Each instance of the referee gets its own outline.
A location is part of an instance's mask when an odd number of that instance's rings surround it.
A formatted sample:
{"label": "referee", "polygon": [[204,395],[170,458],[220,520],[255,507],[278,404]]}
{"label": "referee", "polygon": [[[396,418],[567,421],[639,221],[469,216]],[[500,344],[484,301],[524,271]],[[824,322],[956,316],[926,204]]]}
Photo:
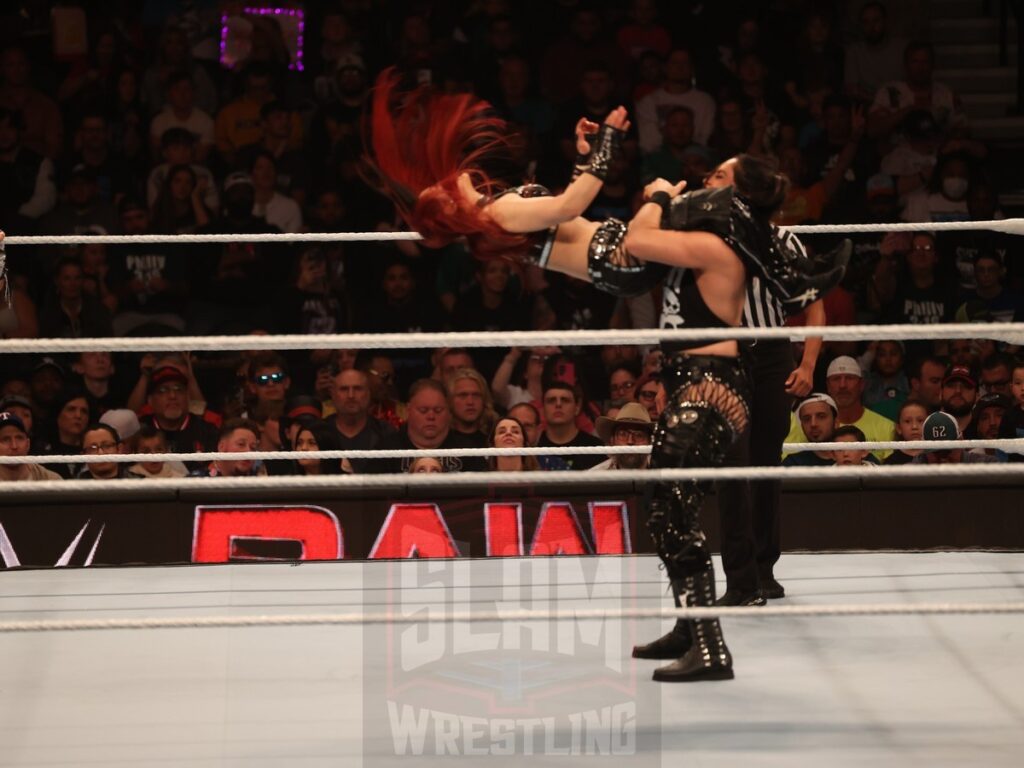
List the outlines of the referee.
{"label": "referee", "polygon": [[[763,605],[767,600],[784,597],[784,588],[774,579],[773,568],[781,554],[780,527],[781,480],[731,481],[718,484],[722,560],[728,586],[716,605]],[[781,464],[782,445],[789,430],[793,398],[805,397],[812,389],[815,368],[822,345],[822,338],[806,338],[800,365],[794,368],[791,342],[785,339],[757,340],[752,345],[752,395],[749,427],[734,445],[726,461],[727,466],[777,466]],[[749,282],[744,310],[744,327],[769,328],[785,326],[785,317],[781,304],[755,276]],[[826,323],[823,301],[819,299],[807,308],[807,325],[822,326]],[[799,242],[793,235],[780,230],[779,238]]]}

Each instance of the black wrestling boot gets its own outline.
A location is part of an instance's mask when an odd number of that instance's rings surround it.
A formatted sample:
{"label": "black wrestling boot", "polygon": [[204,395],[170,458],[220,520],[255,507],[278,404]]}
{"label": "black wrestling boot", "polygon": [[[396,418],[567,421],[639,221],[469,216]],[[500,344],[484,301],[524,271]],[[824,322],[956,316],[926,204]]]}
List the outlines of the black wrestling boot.
{"label": "black wrestling boot", "polygon": [[763,594],[762,590],[757,590],[749,592],[743,592],[736,590],[727,590],[722,597],[715,601],[715,606],[728,606],[726,607],[739,606],[747,607],[754,606],[764,606],[766,603],[766,598]]}
{"label": "black wrestling boot", "polygon": [[[683,656],[672,663],[655,670],[653,680],[659,682],[694,682],[708,680],[725,680],[734,678],[731,654],[726,646],[718,619],[702,619],[689,622],[693,640],[692,646]],[[714,575],[710,568],[688,580],[693,588],[687,591],[687,606],[714,606],[715,598]]]}
{"label": "black wrestling boot", "polygon": [[[671,631],[660,638],[645,645],[634,646],[632,653],[632,658],[663,660],[676,659],[682,656],[689,650],[693,643],[690,628],[691,621],[679,619]],[[676,607],[681,607],[682,603],[680,596],[683,584],[681,580],[674,580],[671,584]]]}
{"label": "black wrestling boot", "polygon": [[815,270],[821,270],[809,275],[800,275],[790,274],[785,270],[781,270],[785,276],[778,285],[785,285],[785,291],[778,291],[785,307],[787,314],[796,314],[839,285],[844,276],[852,254],[852,242],[846,239],[829,252],[815,257],[812,263]]}

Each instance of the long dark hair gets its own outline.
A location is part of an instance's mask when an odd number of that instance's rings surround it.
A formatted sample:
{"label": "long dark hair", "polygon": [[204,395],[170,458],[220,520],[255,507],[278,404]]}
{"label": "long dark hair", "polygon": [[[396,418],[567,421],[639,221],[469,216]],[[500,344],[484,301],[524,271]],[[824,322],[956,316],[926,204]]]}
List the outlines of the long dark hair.
{"label": "long dark hair", "polygon": [[[341,450],[341,443],[336,433],[326,424],[320,422],[304,423],[296,433],[295,442],[304,431],[310,432],[316,440],[319,450]],[[341,463],[340,459],[320,459],[320,474],[333,475],[342,474]],[[296,474],[302,474],[302,470],[296,464]],[[301,451],[295,451],[297,458],[301,457]]]}
{"label": "long dark hair", "polygon": [[788,177],[779,171],[777,162],[772,160],[748,154],[741,154],[736,157],[736,165],[734,171],[735,189],[757,213],[768,216],[774,214],[782,205],[787,195],[790,185]]}

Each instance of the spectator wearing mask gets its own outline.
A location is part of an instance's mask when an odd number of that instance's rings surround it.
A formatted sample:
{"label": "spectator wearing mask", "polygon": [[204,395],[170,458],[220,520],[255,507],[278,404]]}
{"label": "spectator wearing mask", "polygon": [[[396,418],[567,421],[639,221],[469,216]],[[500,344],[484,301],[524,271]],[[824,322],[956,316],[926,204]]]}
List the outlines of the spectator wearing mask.
{"label": "spectator wearing mask", "polygon": [[958,429],[961,434],[967,430],[971,422],[973,409],[978,396],[977,380],[975,374],[968,366],[960,365],[954,363],[947,368],[942,383],[942,391],[941,410],[956,418],[958,422]]}
{"label": "spectator wearing mask", "polygon": [[[1,411],[0,416],[0,456],[29,456],[31,438],[25,425],[19,417],[8,411]],[[39,464],[0,464],[0,482],[39,480],[60,480],[64,478],[55,472],[40,465]]]}
{"label": "spectator wearing mask", "polygon": [[[598,446],[603,444],[600,439],[579,429],[576,424],[576,418],[580,413],[582,405],[581,399],[573,385],[556,380],[545,387],[542,398],[542,406],[545,428],[537,443],[538,447],[555,447]],[[554,455],[537,457],[542,469],[555,470],[575,470],[588,469],[601,462],[600,455]]]}
{"label": "spectator wearing mask", "polygon": [[[880,463],[869,451],[861,449],[850,449],[832,451],[836,466],[871,466]],[[833,439],[836,442],[863,442],[867,439],[864,434],[858,427],[851,425],[845,425],[836,429]]]}
{"label": "spectator wearing mask", "polygon": [[[991,463],[997,461],[996,457],[980,453],[969,452],[961,448],[954,449],[929,449],[924,451],[918,456],[914,458],[912,463],[919,464],[951,464],[974,463]],[[962,440],[963,435],[959,428],[957,419],[951,414],[942,411],[938,411],[928,416],[923,425],[923,440],[928,441]]]}
{"label": "spectator wearing mask", "polygon": [[[522,423],[512,416],[504,416],[496,421],[489,440],[489,447],[510,449],[527,447],[527,433]],[[536,456],[492,456],[487,459],[489,468],[493,471],[536,471],[540,469]]]}
{"label": "spectator wearing mask", "polygon": [[[907,399],[901,406],[897,415],[895,429],[897,439],[901,441],[915,441],[923,439],[923,425],[929,414],[929,408],[923,402],[913,399]],[[884,460],[882,464],[891,465],[899,465],[910,463],[922,452],[918,449],[897,449]]]}
{"label": "spectator wearing mask", "polygon": [[[646,408],[638,403],[630,402],[622,406],[614,417],[601,416],[597,420],[596,429],[598,437],[607,445],[615,447],[626,446],[651,446],[654,425]],[[649,454],[637,453],[635,454],[616,454],[589,468],[593,470],[614,469],[639,469],[648,467],[650,458]]]}
{"label": "spectator wearing mask", "polygon": [[[809,443],[831,442],[834,438],[838,408],[832,397],[823,393],[812,393],[798,404],[796,411],[796,417]],[[802,451],[787,455],[781,463],[785,466],[830,466],[836,462],[831,451]]]}
{"label": "spectator wearing mask", "polygon": [[907,196],[902,216],[904,221],[913,222],[952,222],[969,220],[967,200],[971,184],[972,170],[972,159],[962,151],[939,155],[934,173],[927,188],[918,189]]}

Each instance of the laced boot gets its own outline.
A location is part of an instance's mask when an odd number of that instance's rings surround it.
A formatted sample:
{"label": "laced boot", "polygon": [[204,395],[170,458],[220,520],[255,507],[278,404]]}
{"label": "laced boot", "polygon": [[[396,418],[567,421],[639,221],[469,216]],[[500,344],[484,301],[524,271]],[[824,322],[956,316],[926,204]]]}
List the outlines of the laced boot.
{"label": "laced boot", "polygon": [[[686,653],[692,645],[692,636],[689,625],[693,622],[679,619],[671,630],[660,638],[650,643],[643,645],[634,646],[632,653],[633,658],[664,660],[678,658]],[[676,607],[682,607],[681,596],[683,584],[682,580],[672,580],[671,586]]]}
{"label": "laced boot", "polygon": [[[689,621],[693,642],[686,654],[670,664],[654,670],[653,679],[659,682],[693,682],[707,680],[724,680],[733,678],[732,657],[725,643],[718,618]],[[715,597],[714,574],[710,568],[686,580],[692,588],[687,591],[687,606],[714,606]]]}

